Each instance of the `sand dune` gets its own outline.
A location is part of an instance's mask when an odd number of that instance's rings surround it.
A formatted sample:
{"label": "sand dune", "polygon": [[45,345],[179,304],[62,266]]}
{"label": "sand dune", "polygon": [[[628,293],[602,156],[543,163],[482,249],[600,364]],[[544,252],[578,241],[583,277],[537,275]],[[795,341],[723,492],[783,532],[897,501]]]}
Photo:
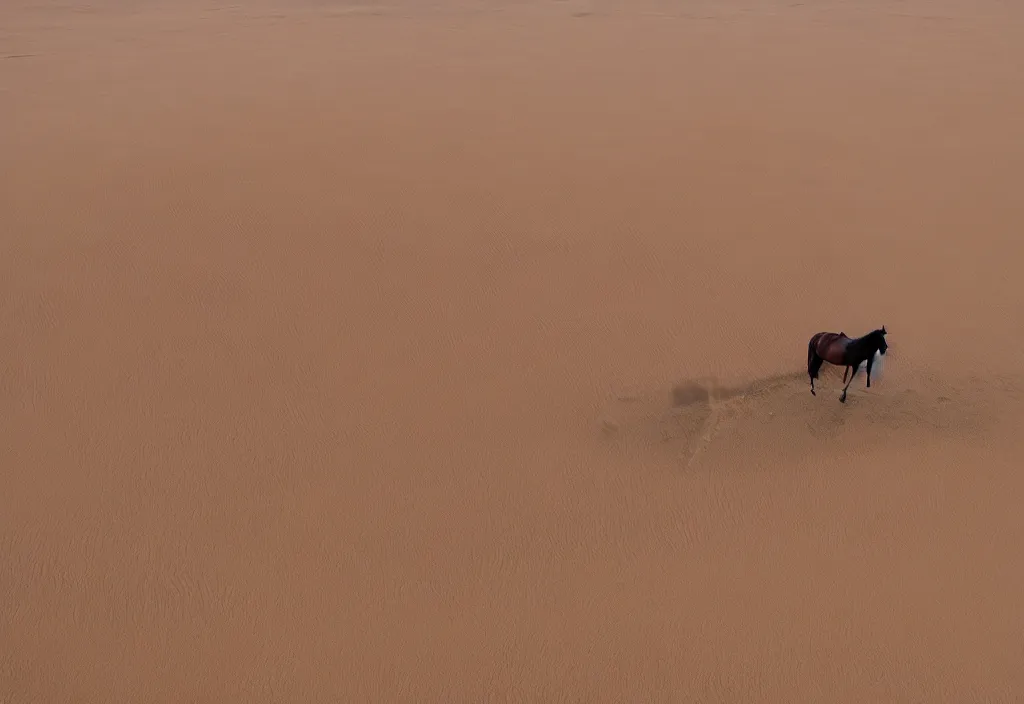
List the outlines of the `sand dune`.
{"label": "sand dune", "polygon": [[[764,2],[647,0],[146,2],[10,2],[0,4],[0,468],[0,702],[1015,702],[1024,693],[1021,582],[1024,349],[1022,239],[1024,5],[994,0]],[[827,367],[812,398],[805,369],[807,339],[821,329],[861,335],[884,324],[890,333],[884,376],[839,404],[841,370]]]}

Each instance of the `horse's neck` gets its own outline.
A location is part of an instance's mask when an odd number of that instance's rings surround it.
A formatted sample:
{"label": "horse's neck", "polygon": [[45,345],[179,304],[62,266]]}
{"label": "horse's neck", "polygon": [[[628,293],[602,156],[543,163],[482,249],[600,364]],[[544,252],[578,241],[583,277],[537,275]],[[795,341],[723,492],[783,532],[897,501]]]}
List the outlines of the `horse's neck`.
{"label": "horse's neck", "polygon": [[854,339],[848,343],[848,349],[852,349],[867,356],[880,346],[873,337],[873,333]]}

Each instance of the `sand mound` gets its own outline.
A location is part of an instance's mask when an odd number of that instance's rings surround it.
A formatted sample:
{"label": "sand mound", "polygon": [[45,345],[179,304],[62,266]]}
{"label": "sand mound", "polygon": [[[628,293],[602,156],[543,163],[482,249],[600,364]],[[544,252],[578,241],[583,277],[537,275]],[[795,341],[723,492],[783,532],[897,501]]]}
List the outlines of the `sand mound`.
{"label": "sand mound", "polygon": [[708,379],[678,381],[668,391],[616,396],[603,411],[599,422],[610,447],[673,455],[684,468],[706,467],[726,471],[737,466],[784,464],[816,452],[827,456],[837,449],[832,443],[849,443],[865,451],[891,444],[927,442],[931,439],[959,436],[973,440],[1019,408],[1022,386],[1018,379],[1005,376],[995,380],[922,374],[906,379],[873,380],[872,389],[864,388],[862,377],[852,384],[846,405],[837,402],[842,384],[834,370],[823,371],[817,397],[810,395],[806,374],[798,372],[753,380],[747,383],[727,386]]}

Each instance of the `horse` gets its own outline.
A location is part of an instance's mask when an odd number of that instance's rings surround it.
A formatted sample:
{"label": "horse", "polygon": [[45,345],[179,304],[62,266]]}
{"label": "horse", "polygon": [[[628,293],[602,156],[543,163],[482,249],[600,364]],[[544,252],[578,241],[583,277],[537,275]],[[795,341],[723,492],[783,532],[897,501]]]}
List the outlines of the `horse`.
{"label": "horse", "polygon": [[843,381],[846,382],[847,372],[852,368],[849,382],[844,387],[839,401],[845,403],[848,389],[863,364],[866,360],[867,388],[871,387],[871,372],[876,354],[885,355],[888,347],[885,337],[887,332],[884,326],[858,338],[849,338],[845,333],[819,332],[812,336],[808,344],[808,356],[807,363],[812,395],[816,395],[814,384],[823,362],[845,367]]}

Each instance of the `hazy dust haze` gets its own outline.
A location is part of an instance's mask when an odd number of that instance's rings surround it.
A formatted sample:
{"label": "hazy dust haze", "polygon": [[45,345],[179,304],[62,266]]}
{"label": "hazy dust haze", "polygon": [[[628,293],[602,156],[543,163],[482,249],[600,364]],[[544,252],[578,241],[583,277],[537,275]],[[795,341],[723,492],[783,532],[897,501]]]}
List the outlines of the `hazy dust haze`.
{"label": "hazy dust haze", "polygon": [[[466,0],[175,2],[5,0],[0,18],[0,702],[1002,702],[1024,698],[1022,453],[1024,449],[1024,198],[1024,4],[1008,1]],[[822,329],[860,336],[884,324],[889,332],[885,375],[839,404],[841,369],[826,367],[812,398],[805,369],[808,338]]]}

